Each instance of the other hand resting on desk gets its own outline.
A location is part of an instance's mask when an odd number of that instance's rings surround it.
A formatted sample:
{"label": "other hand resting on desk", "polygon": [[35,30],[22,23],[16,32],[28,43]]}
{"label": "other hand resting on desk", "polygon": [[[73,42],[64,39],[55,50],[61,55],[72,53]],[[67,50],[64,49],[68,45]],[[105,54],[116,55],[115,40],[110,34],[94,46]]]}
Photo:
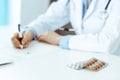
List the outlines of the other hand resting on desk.
{"label": "other hand resting on desk", "polygon": [[60,41],[60,40],[62,36],[58,34],[55,32],[48,32],[44,34],[39,36],[38,39],[39,42],[44,42],[55,45],[59,45]]}

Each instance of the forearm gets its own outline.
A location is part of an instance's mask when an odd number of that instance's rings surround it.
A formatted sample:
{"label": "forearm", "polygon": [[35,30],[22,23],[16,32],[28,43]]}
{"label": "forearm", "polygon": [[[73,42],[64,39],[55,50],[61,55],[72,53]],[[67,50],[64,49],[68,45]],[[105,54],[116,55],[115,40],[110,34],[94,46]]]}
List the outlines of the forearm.
{"label": "forearm", "polygon": [[[78,50],[87,51],[100,52],[104,52],[105,51],[103,47],[102,48],[103,43],[100,42],[102,41],[99,41],[98,37],[97,39],[98,35],[91,35],[87,34],[85,35],[84,33],[83,35],[79,35],[69,36],[70,35],[62,37],[60,41],[60,47],[64,49],[71,49]],[[108,43],[104,44],[106,47],[107,49],[107,44]]]}
{"label": "forearm", "polygon": [[[51,4],[45,14],[39,16],[39,17],[29,24],[27,26],[35,29],[37,34],[40,35],[41,35],[47,32],[54,31],[62,26],[63,26],[68,23],[70,18],[69,17],[69,7],[66,6],[66,4],[67,0],[59,0],[57,1],[53,3],[52,2],[52,6]],[[64,14],[61,14],[62,13]]]}

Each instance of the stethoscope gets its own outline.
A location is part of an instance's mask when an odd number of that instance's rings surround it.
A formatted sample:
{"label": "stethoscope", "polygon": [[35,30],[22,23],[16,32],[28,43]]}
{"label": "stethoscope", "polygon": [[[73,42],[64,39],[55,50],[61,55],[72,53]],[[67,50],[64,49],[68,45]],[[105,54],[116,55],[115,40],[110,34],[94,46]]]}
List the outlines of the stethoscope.
{"label": "stethoscope", "polygon": [[[105,20],[107,19],[109,15],[107,11],[110,4],[111,0],[109,0],[106,5],[103,11],[100,11],[99,14],[100,19]],[[67,0],[66,6],[67,5],[68,5],[70,1],[71,0]]]}
{"label": "stethoscope", "polygon": [[109,15],[107,9],[108,11],[108,8],[110,4],[111,0],[109,0],[106,5],[103,11],[100,11],[99,14],[100,19],[105,20],[107,19]]}
{"label": "stethoscope", "polygon": [[[100,11],[98,16],[100,20],[101,18],[102,22],[103,20],[105,24],[105,20],[108,18],[109,14],[108,11],[107,11],[110,4],[111,0],[108,0],[108,1],[104,9],[105,10]],[[62,30],[69,31],[73,31],[68,29],[64,28],[66,29],[60,29]],[[66,5],[67,6],[69,4],[70,0],[67,0]]]}

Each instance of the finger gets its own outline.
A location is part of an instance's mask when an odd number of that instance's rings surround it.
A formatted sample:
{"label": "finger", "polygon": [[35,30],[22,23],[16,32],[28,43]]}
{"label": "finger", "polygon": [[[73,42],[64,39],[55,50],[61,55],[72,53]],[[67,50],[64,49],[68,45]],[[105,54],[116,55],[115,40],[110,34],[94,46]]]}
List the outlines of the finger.
{"label": "finger", "polygon": [[45,36],[41,35],[38,37],[38,41],[41,42],[45,42],[44,37]]}
{"label": "finger", "polygon": [[12,38],[12,42],[14,46],[14,47],[19,48],[20,48],[20,43],[18,39],[14,38],[13,40]]}
{"label": "finger", "polygon": [[28,44],[26,44],[22,46],[24,47],[22,48],[27,48],[28,46]]}
{"label": "finger", "polygon": [[18,33],[15,33],[11,39],[12,43],[13,43],[14,47],[19,48],[20,48],[19,36]]}
{"label": "finger", "polygon": [[23,48],[27,48],[29,43],[30,42],[26,39],[28,38],[23,37],[22,42]]}
{"label": "finger", "polygon": [[20,34],[16,33],[11,37],[14,38],[19,39],[19,35]]}

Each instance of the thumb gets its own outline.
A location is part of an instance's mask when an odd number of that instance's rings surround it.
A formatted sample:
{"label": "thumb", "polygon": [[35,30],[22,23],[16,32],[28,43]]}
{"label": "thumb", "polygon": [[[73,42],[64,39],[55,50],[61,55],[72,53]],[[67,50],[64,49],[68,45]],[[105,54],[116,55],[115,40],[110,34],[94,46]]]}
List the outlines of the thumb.
{"label": "thumb", "polygon": [[22,42],[23,48],[27,48],[28,47],[28,43],[29,43],[27,39],[28,38],[23,37]]}

